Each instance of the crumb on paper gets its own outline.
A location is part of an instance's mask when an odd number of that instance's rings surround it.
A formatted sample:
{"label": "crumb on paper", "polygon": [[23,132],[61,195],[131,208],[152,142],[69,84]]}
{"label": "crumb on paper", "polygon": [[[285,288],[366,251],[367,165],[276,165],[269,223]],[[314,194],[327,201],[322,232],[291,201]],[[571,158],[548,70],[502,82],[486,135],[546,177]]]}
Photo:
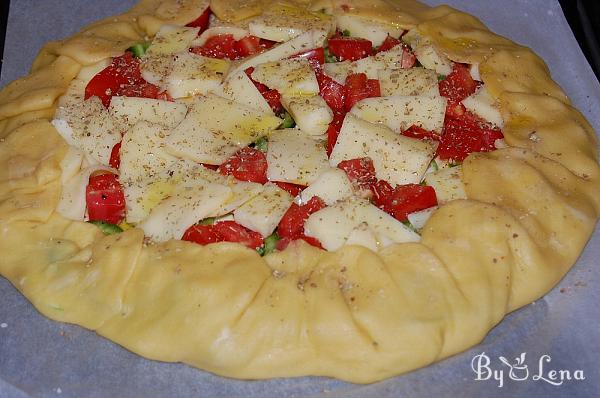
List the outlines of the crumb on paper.
{"label": "crumb on paper", "polygon": [[8,324],[3,322],[4,323],[0,323],[0,328],[7,328]]}
{"label": "crumb on paper", "polygon": [[57,394],[61,394],[62,393],[62,389],[59,387],[55,389],[55,390]]}

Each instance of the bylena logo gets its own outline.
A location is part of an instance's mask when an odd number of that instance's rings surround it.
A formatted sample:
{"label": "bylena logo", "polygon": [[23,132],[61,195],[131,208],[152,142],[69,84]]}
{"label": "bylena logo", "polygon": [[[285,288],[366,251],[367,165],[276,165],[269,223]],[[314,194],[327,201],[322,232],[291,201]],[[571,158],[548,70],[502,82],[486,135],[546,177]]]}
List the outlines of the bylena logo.
{"label": "bylena logo", "polygon": [[553,369],[550,364],[551,360],[550,355],[545,354],[539,357],[536,363],[537,367],[532,367],[530,373],[530,369],[526,361],[526,353],[522,353],[511,362],[503,356],[498,356],[498,362],[493,365],[491,359],[484,351],[483,353],[474,356],[471,362],[471,367],[475,375],[474,380],[479,381],[496,380],[499,388],[503,387],[506,379],[514,381],[524,381],[529,380],[543,382],[556,386],[560,386],[567,381],[583,381],[585,378],[583,370]]}

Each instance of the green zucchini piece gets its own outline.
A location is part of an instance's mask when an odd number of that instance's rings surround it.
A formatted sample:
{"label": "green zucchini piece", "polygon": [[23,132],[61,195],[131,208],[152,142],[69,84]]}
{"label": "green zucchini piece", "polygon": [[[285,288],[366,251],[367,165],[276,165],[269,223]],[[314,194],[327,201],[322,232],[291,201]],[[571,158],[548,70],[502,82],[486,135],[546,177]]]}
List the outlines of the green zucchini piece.
{"label": "green zucchini piece", "polygon": [[206,218],[197,223],[199,225],[213,225],[215,222],[216,218],[214,217],[208,217],[210,218]]}
{"label": "green zucchini piece", "polygon": [[267,152],[268,148],[268,138],[265,136],[261,137],[254,143],[256,149],[260,150],[262,152]]}
{"label": "green zucchini piece", "polygon": [[271,253],[275,250],[277,243],[280,239],[280,238],[276,232],[275,232],[270,235],[264,239],[264,243],[263,246],[257,249],[258,253],[262,256],[264,256]]}
{"label": "green zucchini piece", "polygon": [[117,225],[108,223],[101,221],[89,221],[89,223],[95,225],[106,235],[110,235],[119,233],[123,232],[123,229]]}
{"label": "green zucchini piece", "polygon": [[331,55],[328,48],[325,48],[324,50],[325,62],[328,63],[334,63],[338,62],[337,58],[335,56]]}
{"label": "green zucchini piece", "polygon": [[284,128],[292,128],[296,126],[296,124],[292,116],[287,112],[286,111],[281,127]]}
{"label": "green zucchini piece", "polygon": [[132,52],[134,57],[139,58],[143,56],[150,45],[150,43],[146,42],[142,42],[144,43],[138,43],[128,48],[127,51]]}

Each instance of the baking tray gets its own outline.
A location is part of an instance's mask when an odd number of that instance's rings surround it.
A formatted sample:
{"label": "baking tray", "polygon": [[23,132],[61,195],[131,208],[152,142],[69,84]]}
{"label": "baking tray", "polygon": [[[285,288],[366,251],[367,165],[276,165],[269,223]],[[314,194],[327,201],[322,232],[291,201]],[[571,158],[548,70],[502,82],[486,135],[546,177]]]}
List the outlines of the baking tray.
{"label": "baking tray", "polygon": [[[575,266],[556,288],[542,299],[509,315],[478,346],[426,368],[370,385],[356,385],[321,377],[310,377],[256,381],[243,381],[224,378],[183,365],[146,360],[91,332],[77,326],[54,322],[40,315],[4,278],[0,278],[0,397],[71,397],[142,396],[163,397],[186,396],[209,397],[419,397],[426,396],[449,397],[596,397],[600,396],[600,338],[600,269],[596,266],[600,257],[600,231],[597,227],[595,233]],[[574,38],[557,0],[479,0],[453,0],[446,3],[476,15],[493,30],[533,49],[546,60],[556,81],[564,88],[576,107],[582,111],[598,132],[600,127],[600,86]],[[124,11],[135,2],[130,0],[80,1],[76,0],[12,0],[8,23],[0,87],[27,73],[32,60],[43,43],[69,36],[87,23]],[[494,378],[479,381],[471,366],[486,358],[490,360],[489,368],[503,377],[502,385]],[[523,353],[529,376],[523,381],[524,369],[513,369],[512,378],[507,366],[500,360],[501,356],[511,363]],[[568,371],[572,379],[552,384],[548,374],[552,370]],[[542,360],[542,378],[538,377]],[[427,1],[431,6],[442,2]],[[576,375],[585,380],[573,380]],[[488,376],[482,371],[481,380]]]}

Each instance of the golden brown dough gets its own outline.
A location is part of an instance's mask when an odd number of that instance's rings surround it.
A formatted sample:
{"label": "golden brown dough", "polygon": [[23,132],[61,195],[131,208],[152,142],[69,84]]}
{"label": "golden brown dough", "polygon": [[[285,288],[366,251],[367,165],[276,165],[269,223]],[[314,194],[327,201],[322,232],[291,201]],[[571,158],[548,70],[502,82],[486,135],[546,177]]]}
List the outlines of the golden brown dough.
{"label": "golden brown dough", "polygon": [[[545,63],[529,50],[488,31],[478,19],[445,6],[431,8],[409,1],[344,1],[358,14],[417,30],[454,61],[480,63],[482,79],[499,103],[505,122],[505,139],[513,148],[469,156],[462,167],[468,199],[442,205],[425,226],[421,243],[394,245],[376,254],[364,248],[350,246],[333,253],[320,251],[301,242],[265,258],[241,246],[224,243],[203,247],[178,240],[145,247],[142,232],[136,229],[105,238],[94,225],[66,220],[54,211],[60,194],[60,166],[67,147],[49,123],[56,101],[82,66],[119,53],[145,34],[153,35],[163,23],[188,24],[209,4],[205,0],[144,0],[127,13],[95,23],[70,39],[46,45],[32,66],[32,74],[5,87],[0,96],[0,152],[0,271],[44,314],[54,319],[85,326],[137,353],[152,359],[184,362],[228,377],[259,378],[282,376],[324,375],[364,384],[420,367],[476,345],[505,314],[542,296],[559,281],[577,259],[592,231],[600,210],[597,144],[594,130],[551,79]],[[233,20],[237,0],[211,4],[216,14]],[[312,9],[339,9],[341,1],[303,1]],[[248,9],[260,13],[261,2],[253,2]]]}

